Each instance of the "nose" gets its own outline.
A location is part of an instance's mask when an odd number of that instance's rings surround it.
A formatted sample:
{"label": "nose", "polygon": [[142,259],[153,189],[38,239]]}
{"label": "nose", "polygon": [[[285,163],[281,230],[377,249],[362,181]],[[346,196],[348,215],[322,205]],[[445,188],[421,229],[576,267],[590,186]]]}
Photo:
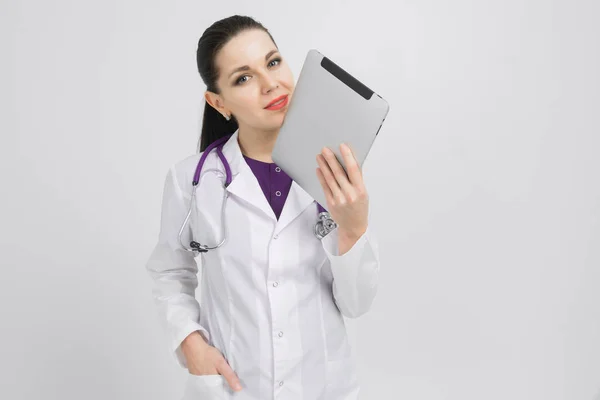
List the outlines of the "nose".
{"label": "nose", "polygon": [[274,77],[267,73],[268,74],[264,74],[263,79],[263,93],[266,94],[275,89],[279,86],[277,81]]}

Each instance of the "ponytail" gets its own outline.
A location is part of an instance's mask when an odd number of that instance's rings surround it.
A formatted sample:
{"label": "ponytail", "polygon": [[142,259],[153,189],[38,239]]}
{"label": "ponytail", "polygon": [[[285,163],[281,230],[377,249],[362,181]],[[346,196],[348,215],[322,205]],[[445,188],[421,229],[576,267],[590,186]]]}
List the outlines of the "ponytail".
{"label": "ponytail", "polygon": [[208,146],[215,141],[227,135],[234,133],[238,128],[238,123],[233,114],[228,122],[223,115],[216,110],[209,104],[205,100],[201,134],[198,143],[198,153],[205,151]]}

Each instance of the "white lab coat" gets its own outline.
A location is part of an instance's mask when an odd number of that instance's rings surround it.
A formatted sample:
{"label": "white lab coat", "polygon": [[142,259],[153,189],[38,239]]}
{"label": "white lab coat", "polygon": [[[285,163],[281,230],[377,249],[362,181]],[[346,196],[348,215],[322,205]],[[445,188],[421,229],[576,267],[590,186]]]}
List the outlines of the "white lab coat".
{"label": "white lab coat", "polygon": [[[354,355],[348,341],[343,316],[355,318],[368,311],[377,292],[379,269],[379,256],[371,225],[348,252],[339,257],[337,228],[321,241],[314,236],[314,225],[317,219],[317,203],[294,181],[278,221],[252,171],[242,156],[236,131],[222,149],[234,175],[232,183],[224,190],[224,169],[215,151],[209,154],[203,167],[189,226],[182,237],[188,246],[192,234],[195,241],[212,246],[221,240],[221,217],[223,190],[230,191],[224,214],[228,237],[223,246],[197,257],[181,248],[177,237],[191,199],[191,184],[200,154],[188,157],[172,166],[165,181],[159,239],[146,267],[153,280],[153,296],[168,335],[170,348],[181,367],[188,368],[179,345],[187,335],[198,330],[221,352],[241,380],[242,392],[233,392],[221,375],[189,375],[183,395],[184,399],[305,400],[345,400],[358,399],[359,386]],[[195,290],[200,280],[200,300],[195,299]],[[199,260],[201,279],[197,277]]]}

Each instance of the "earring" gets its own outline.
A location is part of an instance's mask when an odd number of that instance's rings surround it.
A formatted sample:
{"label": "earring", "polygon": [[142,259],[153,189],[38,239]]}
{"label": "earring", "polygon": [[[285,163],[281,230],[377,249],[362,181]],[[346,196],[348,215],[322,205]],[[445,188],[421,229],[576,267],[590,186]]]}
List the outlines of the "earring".
{"label": "earring", "polygon": [[228,115],[226,116],[224,116],[227,121],[229,121],[231,117]]}

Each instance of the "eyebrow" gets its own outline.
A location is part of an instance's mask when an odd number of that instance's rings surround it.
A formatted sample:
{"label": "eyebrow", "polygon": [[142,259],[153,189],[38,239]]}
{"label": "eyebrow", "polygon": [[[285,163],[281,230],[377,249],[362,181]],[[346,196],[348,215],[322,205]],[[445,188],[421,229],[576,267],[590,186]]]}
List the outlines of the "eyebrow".
{"label": "eyebrow", "polygon": [[[228,79],[234,74],[241,71],[249,70],[250,68],[249,66],[245,65],[244,65],[233,70],[228,77]],[[265,61],[269,59],[273,54],[278,52],[277,48],[268,52],[265,57]]]}

